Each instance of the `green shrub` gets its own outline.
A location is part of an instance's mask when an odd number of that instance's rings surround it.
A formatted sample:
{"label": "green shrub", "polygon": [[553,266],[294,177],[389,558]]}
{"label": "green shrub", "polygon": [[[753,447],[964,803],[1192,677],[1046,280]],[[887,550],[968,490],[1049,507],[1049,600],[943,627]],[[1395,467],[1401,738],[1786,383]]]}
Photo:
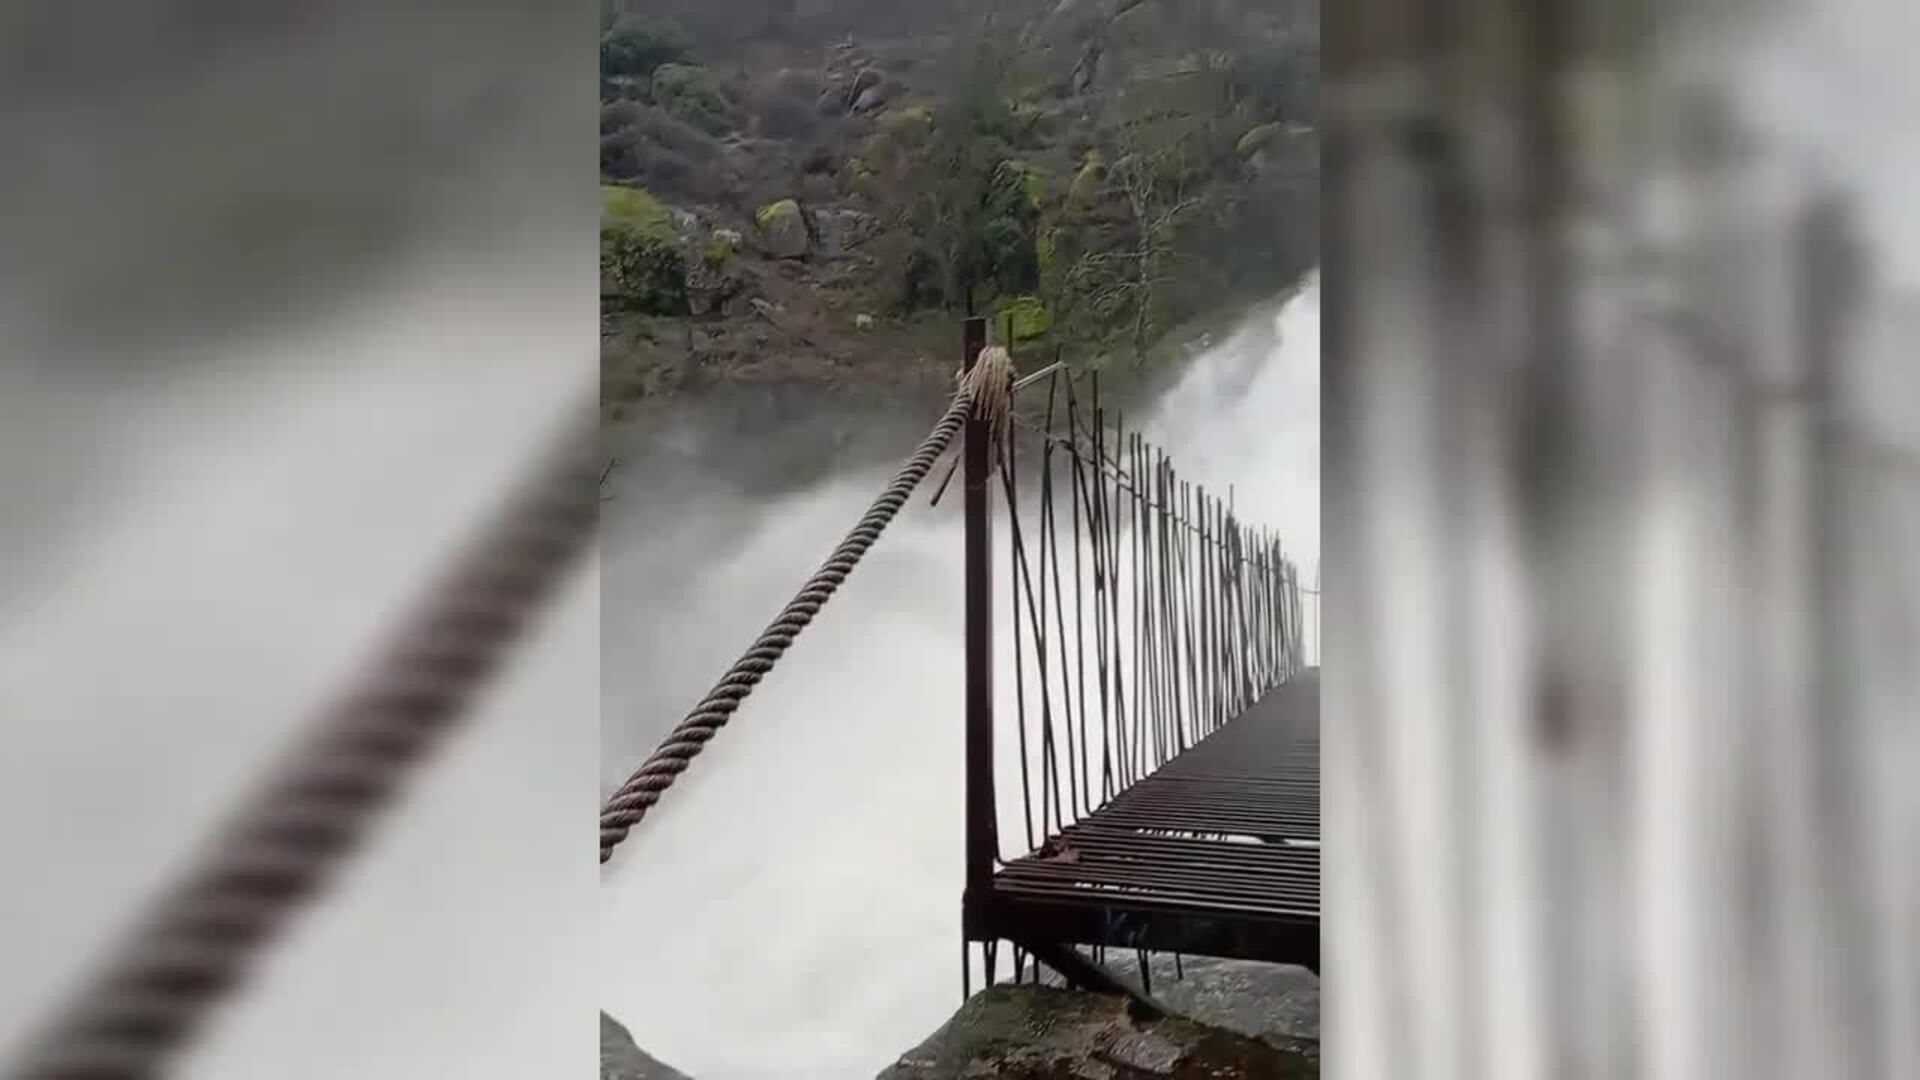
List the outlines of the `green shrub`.
{"label": "green shrub", "polygon": [[1089,152],[1070,185],[1068,196],[1070,202],[1077,205],[1091,204],[1098,198],[1107,174],[1107,164],[1104,156],[1097,148]]}
{"label": "green shrub", "polygon": [[992,172],[978,243],[979,267],[982,279],[1003,294],[1027,293],[1038,287],[1040,280],[1038,246],[1040,193],[1044,192],[1045,176],[1015,160],[1002,161]]}
{"label": "green shrub", "polygon": [[1044,281],[1051,277],[1056,267],[1056,256],[1058,251],[1061,229],[1057,224],[1044,228],[1036,239],[1035,248],[1036,258]]}
{"label": "green shrub", "polygon": [[687,267],[666,209],[647,192],[632,187],[602,186],[603,213],[601,227],[601,272],[603,286],[622,307],[642,314],[669,316],[688,314]]}
{"label": "green shrub", "polygon": [[935,122],[933,112],[923,104],[901,104],[883,111],[875,120],[876,134],[889,139],[921,139],[931,133]]}
{"label": "green shrub", "polygon": [[603,79],[622,77],[648,77],[661,66],[678,62],[688,55],[690,42],[686,35],[673,25],[636,20],[620,20],[604,33],[601,40],[601,74]]}
{"label": "green shrub", "polygon": [[617,185],[603,185],[601,189],[604,218],[611,222],[660,235],[671,235],[671,220],[664,206],[645,190]]}
{"label": "green shrub", "polygon": [[995,325],[1003,329],[1008,335],[1011,343],[1027,342],[1045,335],[1052,329],[1053,320],[1047,306],[1038,296],[1024,295],[1011,298],[1000,305],[996,313]]}
{"label": "green shrub", "polygon": [[654,71],[652,77],[652,92],[654,101],[671,116],[716,136],[734,128],[733,110],[712,73],[701,67],[676,63],[663,65]]}
{"label": "green shrub", "polygon": [[1010,125],[1016,141],[1026,144],[1041,140],[1053,133],[1051,118],[1045,109],[1037,105],[1015,102],[1009,112]]}
{"label": "green shrub", "polygon": [[1038,210],[1045,205],[1051,182],[1049,174],[1042,168],[1016,160],[1009,160],[1001,163],[1000,168],[1002,172],[1001,182],[1017,186],[1034,209]]}
{"label": "green shrub", "polygon": [[608,222],[601,229],[601,272],[604,286],[623,308],[645,315],[675,316],[688,314],[687,271],[684,258],[676,245],[640,230]]}
{"label": "green shrub", "polygon": [[924,247],[916,246],[906,256],[901,276],[899,301],[896,306],[903,313],[938,307],[945,301],[945,287],[938,257]]}

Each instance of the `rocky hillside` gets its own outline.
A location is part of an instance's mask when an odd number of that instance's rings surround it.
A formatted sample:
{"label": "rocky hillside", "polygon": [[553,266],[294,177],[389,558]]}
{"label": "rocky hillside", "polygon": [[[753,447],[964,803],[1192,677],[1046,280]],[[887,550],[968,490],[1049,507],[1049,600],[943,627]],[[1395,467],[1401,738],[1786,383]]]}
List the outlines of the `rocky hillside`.
{"label": "rocky hillside", "polygon": [[1317,261],[1318,4],[1285,0],[1007,0],[994,6],[951,0],[652,0],[602,9],[603,358],[609,407],[715,380],[921,380],[946,377],[956,363],[957,316],[969,310],[995,315],[998,334],[1078,362],[1137,362],[1182,321],[1282,290]]}

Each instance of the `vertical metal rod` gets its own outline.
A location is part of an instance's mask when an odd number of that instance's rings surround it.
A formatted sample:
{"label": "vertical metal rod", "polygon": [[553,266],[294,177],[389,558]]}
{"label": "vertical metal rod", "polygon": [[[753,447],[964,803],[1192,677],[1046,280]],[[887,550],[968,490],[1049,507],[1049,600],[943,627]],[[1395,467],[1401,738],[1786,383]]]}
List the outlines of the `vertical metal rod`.
{"label": "vertical metal rod", "polygon": [[[1043,443],[1039,498],[1040,525],[1037,575],[1039,579],[1038,613],[1035,617],[1038,684],[1041,688],[1042,780],[1042,834],[1052,835],[1053,827],[1047,815],[1050,807],[1053,813],[1052,822],[1063,827],[1066,823],[1060,800],[1063,787],[1059,772],[1059,753],[1054,721],[1053,684],[1049,674],[1048,640],[1053,631],[1049,624],[1049,565],[1054,567],[1053,585],[1058,586],[1057,557],[1055,553],[1055,529],[1052,458],[1055,446],[1052,434],[1060,379],[1057,373],[1050,382]],[[1065,665],[1064,645],[1059,645],[1063,670]],[[1069,698],[1063,707],[1072,707]]]}
{"label": "vertical metal rod", "polygon": [[1023,645],[1023,621],[1020,615],[1024,566],[1024,554],[1019,512],[1020,506],[1016,481],[1017,472],[1010,458],[1001,472],[1005,504],[1008,508],[1009,532],[1009,586],[1013,644],[1013,662],[1016,692],[1015,699],[1016,735],[1023,810],[1022,820],[1026,841],[1026,853],[1035,850],[1039,843],[1035,835],[1034,805],[1029,762],[1029,739],[1027,721],[1026,664]]}
{"label": "vertical metal rod", "polygon": [[[992,635],[992,527],[989,502],[990,426],[977,407],[966,422],[964,450],[964,516],[966,716],[965,751],[966,878],[968,893],[983,900],[990,889],[997,846],[997,809],[994,794],[993,726],[994,722]],[[965,321],[963,341],[965,370],[973,369],[986,345],[986,319],[976,316]]]}
{"label": "vertical metal rod", "polygon": [[[1062,540],[1056,513],[1052,463],[1053,439],[1048,438],[1043,456],[1043,562],[1041,568],[1042,618],[1049,616],[1046,598],[1050,571],[1053,602],[1051,612],[1054,623],[1054,642],[1059,663],[1061,708],[1058,715],[1061,734],[1054,737],[1052,762],[1056,803],[1064,795],[1064,810],[1056,809],[1056,822],[1063,827],[1068,823],[1068,815],[1078,818],[1079,786],[1075,771],[1074,685],[1071,674],[1072,664],[1068,651],[1068,628],[1064,612],[1065,589],[1061,576],[1060,548]],[[1054,429],[1055,403],[1050,394],[1046,430],[1050,437]],[[1064,786],[1060,782],[1058,770],[1063,754],[1066,778]],[[1071,470],[1074,456],[1070,455],[1068,485],[1071,502]],[[1054,724],[1053,715],[1049,712],[1047,722],[1051,731]],[[1065,384],[1070,403],[1072,392],[1070,380]]]}
{"label": "vertical metal rod", "polygon": [[1139,494],[1137,434],[1129,437],[1126,447],[1133,492],[1127,499],[1129,563],[1129,590],[1131,595],[1132,655],[1132,704],[1131,721],[1126,738],[1122,766],[1123,783],[1130,786],[1138,778],[1134,765],[1138,758],[1138,734],[1146,725],[1146,669],[1143,657],[1145,645],[1141,590],[1143,563],[1141,539],[1146,529]]}
{"label": "vertical metal rod", "polygon": [[1147,506],[1150,519],[1147,543],[1149,559],[1144,575],[1147,603],[1147,630],[1152,677],[1152,744],[1149,752],[1140,759],[1140,774],[1142,778],[1151,773],[1162,758],[1165,741],[1167,671],[1163,656],[1164,616],[1161,585],[1165,575],[1162,571],[1164,552],[1163,502],[1158,501],[1163,478],[1159,464],[1151,459],[1151,450],[1142,439],[1143,462],[1151,462],[1153,479]]}
{"label": "vertical metal rod", "polygon": [[1224,715],[1220,693],[1220,643],[1218,631],[1219,549],[1220,539],[1215,520],[1215,500],[1206,494],[1202,487],[1200,499],[1202,540],[1198,550],[1200,559],[1200,580],[1199,601],[1201,606],[1203,694],[1206,706],[1206,728],[1209,733],[1217,729]]}
{"label": "vertical metal rod", "polygon": [[[1106,497],[1106,480],[1100,480],[1100,496],[1108,499],[1108,562],[1114,576],[1114,584],[1108,588],[1108,621],[1114,630],[1114,729],[1110,738],[1114,747],[1114,767],[1117,782],[1124,785],[1127,772],[1127,676],[1121,670],[1125,664],[1125,649],[1119,637],[1119,576],[1121,572],[1121,558],[1119,554],[1119,499],[1121,495],[1116,469],[1112,498]],[[1121,454],[1127,428],[1127,415],[1117,412],[1114,416],[1114,456]],[[1094,382],[1094,398],[1098,398],[1099,381]]]}
{"label": "vertical metal rod", "polygon": [[1144,459],[1140,434],[1135,433],[1130,450],[1135,492],[1129,501],[1134,520],[1133,610],[1135,633],[1135,723],[1128,783],[1134,783],[1145,773],[1151,735],[1157,721],[1157,672],[1153,657],[1152,634],[1152,597],[1148,588],[1153,524],[1145,491],[1149,490],[1142,469]]}
{"label": "vertical metal rod", "polygon": [[1174,627],[1174,663],[1180,676],[1181,695],[1179,699],[1182,720],[1174,748],[1176,754],[1184,751],[1192,744],[1197,712],[1192,663],[1192,614],[1188,572],[1191,549],[1190,538],[1183,524],[1186,518],[1188,481],[1181,479],[1174,487],[1174,504],[1171,510],[1173,549],[1172,576],[1169,584],[1175,618]]}
{"label": "vertical metal rod", "polygon": [[[1082,504],[1086,494],[1086,475],[1084,455],[1076,451],[1071,457],[1072,481],[1070,493],[1073,552],[1072,560],[1074,587],[1074,628],[1075,700],[1079,703],[1077,716],[1069,712],[1068,722],[1078,726],[1078,763],[1080,804],[1076,811],[1077,816],[1087,814],[1096,803],[1092,798],[1088,771],[1086,657],[1086,641],[1084,621],[1084,576],[1082,554]],[[1077,442],[1079,419],[1077,398],[1069,381],[1067,405],[1070,436]],[[1089,520],[1087,527],[1090,533],[1092,526]]]}
{"label": "vertical metal rod", "polygon": [[[1096,466],[1089,478],[1095,492],[1096,565],[1101,576],[1101,585],[1095,590],[1096,622],[1099,652],[1098,671],[1102,742],[1101,758],[1102,804],[1114,797],[1114,767],[1113,763],[1114,739],[1113,714],[1115,703],[1109,692],[1112,679],[1117,679],[1117,622],[1112,617],[1112,598],[1115,594],[1117,566],[1113,544],[1113,524],[1104,470]],[[1100,400],[1097,371],[1092,386],[1096,463],[1105,462],[1105,416]]]}
{"label": "vertical metal rod", "polygon": [[[1033,628],[1037,670],[1035,682],[1039,688],[1043,705],[1046,701],[1046,623],[1037,604],[1031,562],[1026,553],[1016,497],[1015,470],[1007,467],[1001,473],[1009,505],[1015,509],[1008,515],[1012,554],[1010,577],[1015,579],[1013,619],[1018,632],[1024,609],[1026,625]],[[1021,749],[1022,795],[1027,821],[1034,821],[1035,792],[1028,770],[1029,738],[1026,722],[1027,709],[1023,676],[1015,681],[1020,692],[1017,719]],[[1043,712],[1038,724],[1043,756],[1038,769],[1040,778],[1038,834],[1042,837],[1051,834],[1047,816],[1046,797],[1048,790],[1045,748],[1051,744],[1047,719]],[[1025,672],[1024,660],[1017,657],[1016,671]],[[1030,829],[1029,851],[1034,846]]]}

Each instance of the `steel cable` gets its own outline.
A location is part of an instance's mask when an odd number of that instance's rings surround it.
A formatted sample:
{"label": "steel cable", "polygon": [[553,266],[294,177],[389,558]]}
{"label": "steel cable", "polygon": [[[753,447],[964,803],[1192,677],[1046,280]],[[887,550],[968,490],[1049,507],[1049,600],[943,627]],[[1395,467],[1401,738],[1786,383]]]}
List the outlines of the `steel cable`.
{"label": "steel cable", "polygon": [[510,500],[504,511],[403,622],[392,646],[319,719],[317,729],[219,835],[203,858],[41,1032],[3,1075],[12,1080],[133,1080],[164,1075],[221,1004],[241,989],[256,957],[321,890],[400,793],[401,785],[447,738],[588,546],[598,523],[589,422],[571,425],[564,448]]}
{"label": "steel cable", "polygon": [[1009,420],[1013,365],[1005,350],[988,348],[964,379],[943,416],[855,527],[746,652],[605,804],[600,815],[600,861],[604,863],[718,732],[830,600],[948,448],[979,402],[992,447],[1002,445]]}

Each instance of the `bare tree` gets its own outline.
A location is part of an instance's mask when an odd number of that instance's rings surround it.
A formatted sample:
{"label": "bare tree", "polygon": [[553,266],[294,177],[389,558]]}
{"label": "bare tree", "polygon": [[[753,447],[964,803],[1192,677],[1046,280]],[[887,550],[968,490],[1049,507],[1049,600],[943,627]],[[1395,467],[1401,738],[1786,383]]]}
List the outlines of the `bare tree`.
{"label": "bare tree", "polygon": [[1084,305],[1086,313],[1104,325],[1126,324],[1134,362],[1139,364],[1168,314],[1170,291],[1190,269],[1191,255],[1181,240],[1182,230],[1206,212],[1204,155],[1207,133],[1191,114],[1167,105],[1176,82],[1193,77],[1190,72],[1149,83],[1135,94],[1134,113],[1119,130],[1119,155],[1100,186],[1096,205],[1086,213],[1086,233],[1093,241],[1074,255],[1064,278],[1062,308]]}

